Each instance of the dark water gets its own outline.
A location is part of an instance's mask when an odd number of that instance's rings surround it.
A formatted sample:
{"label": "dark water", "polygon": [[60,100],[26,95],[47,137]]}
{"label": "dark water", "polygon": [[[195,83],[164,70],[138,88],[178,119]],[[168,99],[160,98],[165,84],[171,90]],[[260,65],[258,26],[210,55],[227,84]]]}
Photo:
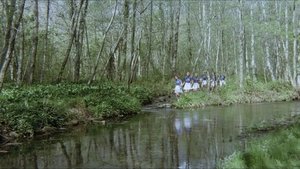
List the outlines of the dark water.
{"label": "dark water", "polygon": [[0,168],[91,168],[215,168],[218,160],[226,156],[231,154],[236,150],[242,149],[244,143],[236,137],[244,127],[253,125],[263,120],[267,120],[285,115],[289,115],[300,112],[300,102],[290,102],[288,103],[269,103],[245,105],[237,105],[225,107],[210,107],[194,110],[176,110],[164,109],[147,112],[130,119],[126,122],[104,126],[100,126],[92,125],[84,129],[80,129],[53,137],[47,140],[37,140],[14,149],[10,154],[0,156]]}

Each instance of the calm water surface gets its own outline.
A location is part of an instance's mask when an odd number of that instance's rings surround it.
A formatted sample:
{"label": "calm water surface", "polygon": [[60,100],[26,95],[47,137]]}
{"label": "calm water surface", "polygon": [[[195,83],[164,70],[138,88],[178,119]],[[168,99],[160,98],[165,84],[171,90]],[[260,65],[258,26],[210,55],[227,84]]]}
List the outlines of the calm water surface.
{"label": "calm water surface", "polygon": [[236,138],[241,131],[245,127],[256,124],[261,121],[293,114],[294,113],[300,112],[300,102],[289,102],[287,103],[272,103],[254,104],[236,105],[225,107],[209,107],[193,110],[175,110],[167,109],[153,110],[134,117],[125,122],[103,126],[92,125],[85,128],[55,136],[46,140],[36,140],[16,148],[9,154],[0,156],[0,169],[5,168],[116,168],[215,168],[218,160],[226,156],[231,154],[236,150],[243,149],[244,142]]}

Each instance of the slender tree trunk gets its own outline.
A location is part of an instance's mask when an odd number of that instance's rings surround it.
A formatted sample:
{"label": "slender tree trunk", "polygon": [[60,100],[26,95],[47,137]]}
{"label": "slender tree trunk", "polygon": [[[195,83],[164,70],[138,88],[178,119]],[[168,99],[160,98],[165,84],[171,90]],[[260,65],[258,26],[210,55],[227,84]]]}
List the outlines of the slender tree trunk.
{"label": "slender tree trunk", "polygon": [[250,23],[251,27],[251,71],[252,79],[253,81],[257,81],[256,74],[256,60],[255,47],[255,43],[254,28],[253,23],[254,25],[253,12],[253,3],[251,3],[250,9],[251,25]]}
{"label": "slender tree trunk", "polygon": [[174,57],[174,9],[173,5],[175,1],[169,1],[170,13],[170,26],[168,48],[168,53],[169,57],[168,58],[170,59],[171,63],[171,73],[175,73],[176,72],[175,67],[175,62],[176,64]]}
{"label": "slender tree trunk", "polygon": [[6,1],[4,2],[4,6],[6,13],[5,11],[6,17],[6,27],[4,45],[1,52],[0,65],[0,70],[4,69],[3,68],[3,65],[5,61],[7,52],[8,52],[9,44],[11,36],[11,28],[13,24],[13,19],[16,8],[16,0],[10,0],[9,3]]}
{"label": "slender tree trunk", "polygon": [[23,20],[22,19],[22,23],[20,35],[21,40],[20,41],[20,49],[18,62],[17,66],[18,64],[17,71],[17,85],[20,86],[22,82],[22,76],[23,70],[22,72],[23,64],[23,60],[25,52],[24,53],[25,41],[24,26]]}
{"label": "slender tree trunk", "polygon": [[14,59],[15,57],[14,58],[15,54],[14,50],[13,49],[12,53],[13,51],[12,56],[13,54],[12,59],[10,65],[10,80],[13,81],[14,81],[14,77],[15,65],[16,60]]}
{"label": "slender tree trunk", "polygon": [[166,27],[165,24],[165,14],[163,8],[163,3],[161,0],[159,4],[159,9],[160,17],[162,21],[161,26],[162,33],[161,40],[161,46],[159,52],[159,56],[163,57],[162,58],[162,70],[163,80],[165,80],[166,70],[165,72],[166,68],[165,70],[166,64],[166,38],[167,32],[165,31],[167,31],[165,27]]}
{"label": "slender tree trunk", "polygon": [[152,40],[153,24],[153,0],[151,0],[150,3],[150,23],[149,34],[148,49],[148,54],[146,64],[146,74],[148,78],[149,72],[149,68],[150,62],[152,58]]}
{"label": "slender tree trunk", "polygon": [[85,25],[85,19],[87,11],[88,5],[88,0],[85,0],[84,9],[83,13],[82,11],[81,13],[79,21],[79,29],[77,31],[75,39],[76,51],[75,61],[74,72],[74,82],[79,82],[80,76],[80,69],[82,52],[83,44],[84,31]]}
{"label": "slender tree trunk", "polygon": [[285,67],[284,76],[285,81],[290,81],[291,83],[291,74],[289,58],[289,36],[288,38],[289,30],[288,32],[289,27],[288,24],[289,26],[288,9],[288,1],[286,1],[285,4],[286,5],[285,8],[285,40],[284,53],[285,59],[284,63]]}
{"label": "slender tree trunk", "polygon": [[[65,57],[61,66],[60,70],[58,74],[57,83],[61,82],[63,73],[70,56],[71,51],[73,44],[73,42],[76,36],[77,31],[78,21],[83,4],[84,0],[81,0],[80,3],[79,8],[73,12],[71,12],[73,14],[71,18],[72,18],[71,24],[70,35],[67,48],[66,50]],[[71,11],[73,11],[73,6],[75,5],[71,5]],[[71,1],[72,3],[74,2],[72,1]]]}
{"label": "slender tree trunk", "polygon": [[181,4],[181,0],[179,0],[176,13],[176,24],[174,38],[174,52],[172,62],[172,70],[173,72],[171,73],[175,74],[177,67],[178,50],[179,33],[179,28],[180,18]]}
{"label": "slender tree trunk", "polygon": [[49,20],[50,4],[50,0],[47,0],[47,4],[46,17],[46,28],[45,33],[44,44],[45,42],[43,56],[42,67],[40,77],[40,82],[42,83],[44,81],[45,73],[46,61],[46,57],[47,59],[49,55],[48,54],[48,36]]}
{"label": "slender tree trunk", "polygon": [[36,61],[37,55],[38,41],[39,25],[39,21],[38,4],[38,0],[33,0],[35,1],[34,10],[35,27],[33,32],[32,39],[33,46],[32,49],[32,54],[30,68],[29,80],[29,84],[31,84],[33,83],[36,69]]}
{"label": "slender tree trunk", "polygon": [[206,13],[206,3],[204,0],[202,3],[202,25],[203,29],[202,30],[202,34],[204,38],[203,39],[204,51],[203,49],[205,58],[204,62],[204,66],[207,71],[208,68],[208,61],[207,56],[208,58],[208,53],[206,45],[207,41],[207,37],[208,33],[207,32]]}
{"label": "slender tree trunk", "polygon": [[[123,21],[124,32],[122,42],[120,54],[123,60],[122,73],[121,71],[119,72],[120,80],[122,80],[127,74],[127,50],[128,32],[129,14],[129,2],[128,0],[124,0],[123,14],[123,18],[124,22]],[[121,61],[121,58],[120,59]]]}
{"label": "slender tree trunk", "polygon": [[243,19],[242,21],[243,17],[242,18],[243,14],[242,12],[243,4],[242,0],[239,0],[239,8],[238,12],[239,24],[239,84],[240,88],[243,88],[243,81],[244,75],[243,70],[244,58],[243,54],[244,56],[244,47],[243,49],[244,36]]}
{"label": "slender tree trunk", "polygon": [[[267,34],[266,32],[266,37],[264,42],[266,55],[265,60],[266,65],[266,69],[271,77],[271,80],[274,81],[275,79],[274,73],[273,70],[271,63],[269,47],[269,43],[267,39],[269,36],[268,32]],[[262,2],[263,17],[265,25],[267,25],[267,17],[266,13],[265,2]]]}
{"label": "slender tree trunk", "polygon": [[187,2],[187,16],[186,20],[187,24],[187,33],[188,43],[188,47],[187,51],[188,50],[187,54],[188,58],[188,67],[191,67],[192,65],[192,61],[193,57],[192,52],[192,45],[193,47],[192,40],[191,24],[191,14],[190,16],[191,9],[190,4],[191,3]]}
{"label": "slender tree trunk", "polygon": [[22,0],[19,5],[18,14],[16,17],[16,19],[12,27],[8,28],[9,29],[11,30],[10,37],[8,44],[9,44],[8,52],[5,52],[5,56],[6,56],[2,67],[0,71],[0,93],[3,87],[4,80],[6,71],[7,71],[9,65],[12,57],[12,53],[14,49],[16,35],[21,21],[22,19],[25,3],[25,0]]}
{"label": "slender tree trunk", "polygon": [[95,77],[97,70],[97,69],[99,65],[101,55],[102,57],[102,52],[103,52],[106,40],[107,35],[109,31],[110,30],[115,17],[117,11],[118,1],[119,0],[116,0],[115,5],[113,16],[112,16],[110,21],[104,33],[104,36],[103,36],[101,48],[97,55],[96,62],[92,72],[92,75],[89,80],[88,84],[91,84],[92,82],[95,78]]}
{"label": "slender tree trunk", "polygon": [[129,70],[128,87],[129,90],[130,88],[130,84],[132,83],[134,74],[135,67],[136,65],[134,64],[136,55],[135,52],[135,41],[136,25],[136,14],[137,4],[137,0],[134,0],[133,5],[133,9],[132,22],[132,26],[131,31],[132,29],[131,40],[131,56]]}
{"label": "slender tree trunk", "polygon": [[296,82],[297,72],[297,60],[298,54],[297,50],[298,46],[298,42],[297,38],[298,34],[297,33],[298,29],[297,24],[298,26],[298,17],[296,15],[296,4],[295,0],[294,0],[293,5],[293,20],[292,18],[293,25],[293,36],[294,34],[293,41],[293,69],[292,80],[292,84],[295,88],[297,84]]}
{"label": "slender tree trunk", "polygon": [[[276,60],[276,65],[275,74],[275,78],[280,80],[281,78],[282,80],[282,58],[280,52],[280,41],[281,35],[278,36],[280,37],[276,37],[275,40],[275,44]],[[277,17],[276,21],[276,25],[279,27],[277,28],[281,28],[281,23],[280,24],[281,18],[281,5],[277,0],[275,3],[276,17]],[[281,29],[279,30],[281,33]]]}
{"label": "slender tree trunk", "polygon": [[212,1],[210,1],[208,14],[207,25],[208,33],[207,38],[208,36],[207,43],[207,56],[206,54],[207,58],[206,56],[207,67],[208,69],[211,68],[211,56],[212,58],[211,51],[211,24],[212,8]]}

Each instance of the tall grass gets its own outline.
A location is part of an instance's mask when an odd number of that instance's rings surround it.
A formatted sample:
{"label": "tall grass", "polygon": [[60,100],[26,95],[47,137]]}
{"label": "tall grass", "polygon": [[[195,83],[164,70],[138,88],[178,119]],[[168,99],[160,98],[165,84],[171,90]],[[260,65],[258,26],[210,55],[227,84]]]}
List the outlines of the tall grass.
{"label": "tall grass", "polygon": [[243,152],[236,152],[230,156],[224,159],[220,164],[218,168],[230,169],[235,168],[247,168],[251,169],[270,168],[270,169],[277,168],[300,168],[300,125],[296,125],[288,129],[278,131],[270,134],[257,140],[250,141]]}

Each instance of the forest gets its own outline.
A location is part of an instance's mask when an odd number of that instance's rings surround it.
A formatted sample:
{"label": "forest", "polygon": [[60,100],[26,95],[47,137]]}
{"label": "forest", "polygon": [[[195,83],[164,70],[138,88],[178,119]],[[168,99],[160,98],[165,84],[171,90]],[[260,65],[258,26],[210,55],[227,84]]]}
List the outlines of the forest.
{"label": "forest", "polygon": [[[0,154],[9,154],[0,161],[0,165],[18,168],[26,168],[26,161],[34,160],[34,166],[42,165],[43,161],[54,162],[53,168],[57,168],[57,154],[45,158],[36,154],[36,144],[29,143],[23,147],[19,142],[36,138],[41,138],[37,142],[44,144],[67,157],[67,165],[72,168],[91,167],[82,165],[84,158],[78,158],[76,164],[70,162],[72,142],[67,138],[57,139],[60,145],[53,148],[54,138],[49,145],[46,140],[58,132],[77,135],[75,142],[75,156],[81,157],[81,142],[89,132],[99,137],[104,146],[95,143],[95,158],[102,153],[107,159],[100,157],[96,160],[91,160],[95,168],[106,164],[109,168],[120,163],[120,168],[167,167],[179,168],[181,162],[188,167],[193,162],[198,169],[204,158],[211,168],[299,168],[299,128],[300,116],[298,102],[291,102],[300,99],[300,58],[299,54],[300,26],[300,0],[256,0],[71,0],[0,0]],[[226,85],[209,90],[205,88],[174,97],[174,76],[183,77],[188,72],[200,75],[226,75]],[[275,131],[273,135],[261,138],[257,134],[265,134]],[[65,132],[79,128],[83,134]],[[143,143],[146,150],[145,159],[139,159],[143,151]],[[190,114],[190,108],[204,108],[194,112]],[[237,148],[233,146],[237,142],[245,144]],[[205,159],[209,152],[214,160]],[[145,112],[145,108],[156,111],[154,113]],[[187,154],[187,162],[180,159]],[[268,103],[276,101],[285,101],[285,103]],[[152,155],[154,160],[160,161],[159,165],[152,161]],[[21,148],[29,145],[28,151]],[[260,105],[256,102],[268,102]],[[197,137],[193,142],[192,135]],[[35,151],[28,156],[29,151]],[[31,160],[24,160],[26,156]]]}
{"label": "forest", "polygon": [[95,81],[107,80],[121,82],[125,82],[129,85],[139,79],[145,79],[170,80],[176,72],[182,75],[187,71],[195,73],[212,72],[225,74],[236,81],[242,88],[246,79],[265,82],[277,80],[291,83],[294,87],[298,85],[299,63],[299,47],[298,43],[299,35],[299,1],[247,1],[243,0],[233,1],[190,1],[179,0],[175,1],[143,0],[105,0],[101,1],[91,0],[67,0],[63,1],[37,0],[1,0],[1,11],[0,44],[1,48],[0,69],[0,90],[5,83],[18,85],[29,84],[70,82],[90,84]]}

